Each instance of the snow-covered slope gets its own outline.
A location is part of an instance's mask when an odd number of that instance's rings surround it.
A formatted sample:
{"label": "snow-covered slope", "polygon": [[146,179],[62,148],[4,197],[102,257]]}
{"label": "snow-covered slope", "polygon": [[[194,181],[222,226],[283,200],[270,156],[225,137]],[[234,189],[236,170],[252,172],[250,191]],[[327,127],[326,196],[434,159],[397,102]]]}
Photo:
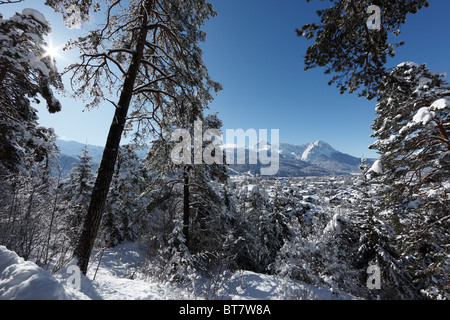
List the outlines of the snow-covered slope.
{"label": "snow-covered slope", "polygon": [[[225,276],[221,274],[217,278],[211,279],[198,278],[193,286],[198,289],[170,283],[163,283],[142,274],[139,268],[143,262],[143,255],[140,246],[135,243],[124,243],[116,248],[105,251],[99,264],[98,255],[94,258],[88,271],[87,277],[81,275],[79,288],[74,288],[70,278],[73,272],[69,272],[67,267],[52,275],[35,264],[18,257],[16,253],[8,250],[4,246],[0,246],[0,300],[195,300],[199,299],[244,300],[313,299],[317,300],[354,299],[348,294],[334,292],[327,287],[319,288],[296,281],[287,280],[276,276],[260,274],[242,270]],[[204,288],[211,288],[210,292]]]}
{"label": "snow-covered slope", "polygon": [[[333,174],[341,173],[358,173],[359,171],[358,165],[361,163],[361,158],[354,157],[336,150],[324,141],[319,140],[314,142],[299,146],[295,146],[281,143],[280,148],[282,148],[284,157],[299,160],[323,169],[328,171]],[[368,163],[372,163],[373,159],[367,159]]]}
{"label": "snow-covered slope", "polygon": [[280,143],[280,153],[283,157],[288,158],[292,158],[297,160],[301,160],[303,154],[309,145],[310,144],[296,145],[284,143]]}
{"label": "snow-covered slope", "polygon": [[313,162],[325,156],[326,157],[332,157],[332,155],[338,152],[334,149],[328,144],[320,140],[309,144],[305,151],[304,151],[302,155],[301,160],[307,162]]}
{"label": "snow-covered slope", "polygon": [[39,267],[34,263],[25,261],[14,252],[7,250],[5,246],[0,246],[0,300],[66,300],[70,299],[70,295],[66,291],[63,285],[47,272]]}

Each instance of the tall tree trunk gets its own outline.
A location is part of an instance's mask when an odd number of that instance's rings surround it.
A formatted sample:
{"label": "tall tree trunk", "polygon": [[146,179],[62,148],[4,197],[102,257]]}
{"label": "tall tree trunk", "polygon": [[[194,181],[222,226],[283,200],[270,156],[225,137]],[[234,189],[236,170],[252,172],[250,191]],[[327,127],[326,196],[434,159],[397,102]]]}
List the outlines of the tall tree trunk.
{"label": "tall tree trunk", "polygon": [[188,249],[189,247],[189,232],[190,210],[190,203],[189,199],[190,195],[189,184],[189,174],[188,169],[185,169],[184,174],[184,196],[183,201],[184,199],[183,218],[183,232],[185,239],[185,244]]}
{"label": "tall tree trunk", "polygon": [[133,90],[143,56],[148,29],[146,26],[148,18],[144,18],[135,51],[125,79],[121,95],[114,115],[98,172],[98,175],[94,186],[88,211],[81,233],[74,252],[74,258],[76,258],[78,266],[83,274],[86,274],[90,257],[99,228],[105,205],[109,189],[113,176],[122,134],[126,123],[126,119],[133,94]]}

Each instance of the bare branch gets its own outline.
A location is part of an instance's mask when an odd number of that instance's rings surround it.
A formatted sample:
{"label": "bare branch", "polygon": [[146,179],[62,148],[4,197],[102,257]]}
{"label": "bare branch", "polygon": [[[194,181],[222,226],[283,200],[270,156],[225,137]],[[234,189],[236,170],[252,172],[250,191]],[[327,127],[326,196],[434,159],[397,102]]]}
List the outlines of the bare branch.
{"label": "bare branch", "polygon": [[119,62],[109,55],[105,53],[101,53],[97,54],[85,54],[86,57],[97,58],[103,58],[108,60],[114,63],[119,69],[122,73],[124,75],[127,73]]}
{"label": "bare branch", "polygon": [[5,4],[12,4],[21,2],[24,0],[0,0],[0,5]]}

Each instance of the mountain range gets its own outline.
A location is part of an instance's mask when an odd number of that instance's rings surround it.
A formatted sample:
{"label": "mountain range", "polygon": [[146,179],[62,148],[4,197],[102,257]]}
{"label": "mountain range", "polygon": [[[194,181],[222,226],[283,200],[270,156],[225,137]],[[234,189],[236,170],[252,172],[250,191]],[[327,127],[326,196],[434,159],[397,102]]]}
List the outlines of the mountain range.
{"label": "mountain range", "polygon": [[[314,142],[308,143],[301,145],[296,145],[284,143],[280,143],[278,148],[279,158],[279,170],[277,176],[282,177],[321,176],[336,175],[347,175],[361,172],[358,166],[361,162],[361,158],[354,157],[336,150],[324,141],[319,140]],[[247,153],[246,164],[242,165],[233,164],[229,165],[231,173],[240,174],[256,175],[260,172],[261,164],[249,165],[248,156],[250,155]],[[267,148],[268,156],[271,156],[272,149],[269,144],[263,142],[263,148]],[[366,159],[369,164],[373,163],[376,159]],[[252,148],[261,148],[257,145]]]}
{"label": "mountain range", "polygon": [[[360,172],[358,166],[361,162],[361,158],[354,157],[336,150],[327,143],[320,140],[314,142],[301,145],[296,145],[284,143],[280,143],[277,151],[279,154],[279,170],[277,176],[282,177],[319,176],[336,175],[346,175]],[[60,165],[63,169],[63,176],[69,173],[74,163],[79,163],[78,155],[81,154],[85,144],[73,141],[56,140],[61,152]],[[260,173],[260,169],[262,165],[258,160],[256,165],[249,165],[249,150],[252,148],[258,150],[260,146],[256,145],[250,148],[245,148],[246,156],[246,164],[229,164],[229,173],[232,175],[256,175]],[[95,170],[101,161],[103,151],[103,147],[88,145],[88,149],[94,165]],[[268,156],[272,152],[270,144],[263,143],[263,147],[268,149]],[[141,151],[137,154],[142,158],[146,155],[146,151]],[[369,164],[373,163],[376,159],[366,159]],[[233,147],[236,153],[237,148]]]}

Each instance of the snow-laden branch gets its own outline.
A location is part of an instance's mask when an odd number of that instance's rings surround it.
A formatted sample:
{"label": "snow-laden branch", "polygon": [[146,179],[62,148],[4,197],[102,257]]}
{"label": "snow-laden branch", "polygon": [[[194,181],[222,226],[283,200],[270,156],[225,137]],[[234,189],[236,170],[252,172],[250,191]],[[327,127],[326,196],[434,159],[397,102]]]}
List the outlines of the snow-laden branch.
{"label": "snow-laden branch", "polygon": [[103,58],[112,62],[117,66],[123,75],[126,75],[127,73],[123,68],[121,64],[115,59],[110,55],[105,53],[99,53],[97,54],[84,54],[84,56],[92,58]]}
{"label": "snow-laden branch", "polygon": [[144,88],[137,91],[133,92],[133,94],[138,94],[146,92],[153,93],[158,93],[169,96],[175,100],[177,99],[177,97],[169,93],[168,92],[161,89],[145,88]]}
{"label": "snow-laden branch", "polygon": [[164,76],[160,78],[154,80],[150,82],[139,86],[133,90],[133,94],[134,92],[136,94],[141,92],[141,90],[148,88],[157,83],[161,81],[173,78],[176,75],[172,74],[170,75]]}
{"label": "snow-laden branch", "polygon": [[24,0],[0,0],[0,5],[5,4],[12,4],[21,2]]}

